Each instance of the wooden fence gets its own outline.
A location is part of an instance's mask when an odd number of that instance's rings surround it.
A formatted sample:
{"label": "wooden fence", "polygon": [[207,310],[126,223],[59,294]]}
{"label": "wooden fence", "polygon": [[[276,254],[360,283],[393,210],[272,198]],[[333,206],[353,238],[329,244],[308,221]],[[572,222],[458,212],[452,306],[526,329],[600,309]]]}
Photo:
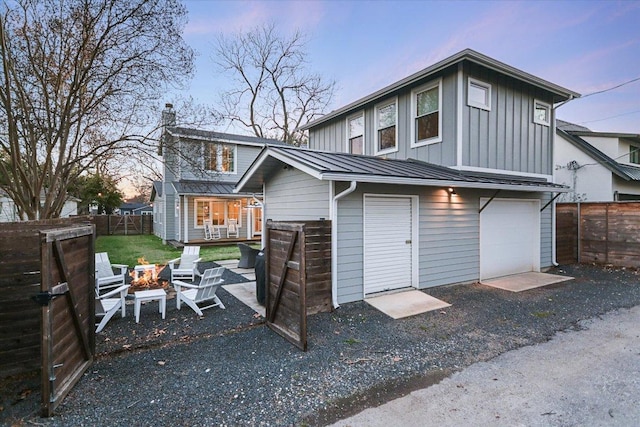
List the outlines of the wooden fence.
{"label": "wooden fence", "polygon": [[585,263],[611,264],[615,266],[640,268],[640,202],[606,202],[598,203],[587,202],[583,203],[558,203],[556,209],[556,255],[558,263],[565,264],[578,262]]}
{"label": "wooden fence", "polygon": [[88,216],[62,219],[11,223],[2,223],[0,227],[0,377],[38,369],[41,361],[41,307],[30,298],[41,290],[41,231],[64,228],[77,224],[90,224]]}
{"label": "wooden fence", "polygon": [[130,235],[153,234],[153,215],[97,215],[91,217],[92,221],[96,226],[96,232],[98,236],[107,235]]}

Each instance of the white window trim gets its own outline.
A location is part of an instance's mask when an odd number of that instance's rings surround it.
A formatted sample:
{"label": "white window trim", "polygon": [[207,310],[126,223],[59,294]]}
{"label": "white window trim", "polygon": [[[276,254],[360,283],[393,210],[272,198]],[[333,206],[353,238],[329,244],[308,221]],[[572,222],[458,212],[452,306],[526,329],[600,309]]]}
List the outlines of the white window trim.
{"label": "white window trim", "polygon": [[[550,126],[551,120],[551,105],[545,102],[534,99],[533,114],[533,119],[534,123],[539,124],[545,126]],[[536,107],[539,105],[545,107],[548,111],[548,121],[546,121],[538,120],[536,113]]]}
{"label": "white window trim", "polygon": [[227,228],[226,223],[228,219],[228,213],[227,204],[230,202],[239,202],[240,204],[239,214],[237,226],[242,228],[242,199],[228,198],[230,199],[217,199],[213,200],[208,198],[195,198],[193,202],[194,209],[193,210],[193,219],[194,229],[204,229],[204,225],[198,225],[197,222],[198,215],[197,214],[197,206],[198,202],[207,202],[209,205],[210,214],[212,210],[211,204],[214,202],[220,201],[224,201],[224,224],[218,226],[222,228]]}
{"label": "white window trim", "polygon": [[218,148],[217,152],[217,156],[221,159],[222,156],[220,147],[223,145],[230,146],[233,148],[233,172],[224,171],[208,169],[207,164],[208,160],[205,155],[207,151],[204,144],[202,147],[202,156],[204,160],[204,168],[207,172],[222,175],[237,175],[238,148],[237,144],[233,144],[224,142],[212,141],[202,143],[211,145],[215,144]]}
{"label": "white window trim", "polygon": [[[375,105],[374,110],[374,149],[375,155],[379,155],[391,153],[399,151],[398,147],[399,143],[398,138],[398,116],[399,110],[398,103],[398,98],[396,97],[381,103]],[[378,150],[379,145],[378,142],[378,110],[392,104],[396,104],[395,125],[395,147],[383,150]]]}
{"label": "white window trim", "polygon": [[363,155],[366,155],[367,152],[366,147],[366,118],[363,110],[361,112],[348,116],[345,121],[346,125],[345,134],[345,152],[351,154],[351,148],[349,142],[350,141],[349,126],[350,121],[359,117],[363,117],[363,135],[362,133],[363,141]]}
{"label": "white window trim", "polygon": [[[491,84],[469,77],[467,87],[467,106],[473,107],[488,111],[491,111],[492,88]],[[487,103],[480,103],[470,100],[470,91],[472,85],[483,88],[487,91]]]}
{"label": "white window trim", "polygon": [[[411,148],[415,148],[436,143],[442,142],[442,79],[440,79],[428,83],[412,90],[411,95],[411,116],[410,118],[411,124],[410,128]],[[435,88],[438,87],[438,132],[438,136],[420,141],[416,141],[417,129],[416,131],[417,99],[417,94],[427,90]]]}

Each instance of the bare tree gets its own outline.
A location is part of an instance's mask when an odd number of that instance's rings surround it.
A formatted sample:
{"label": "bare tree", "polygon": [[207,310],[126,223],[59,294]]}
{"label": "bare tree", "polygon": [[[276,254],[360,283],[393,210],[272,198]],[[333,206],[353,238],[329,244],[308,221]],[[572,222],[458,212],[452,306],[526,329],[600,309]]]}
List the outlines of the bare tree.
{"label": "bare tree", "polygon": [[157,105],[168,84],[179,86],[191,75],[193,68],[193,53],[181,37],[186,20],[186,9],[178,0],[18,0],[0,5],[0,185],[14,201],[22,217],[30,219],[56,217],[64,204],[68,183],[88,171],[99,172],[107,160],[117,161],[119,155],[126,155],[133,150],[144,150],[155,144],[149,137],[156,131],[150,124],[157,123]]}
{"label": "bare tree", "polygon": [[335,81],[326,81],[321,75],[306,70],[306,38],[298,31],[288,38],[278,35],[272,23],[243,33],[238,33],[230,37],[220,35],[217,40],[214,60],[222,71],[231,75],[235,83],[234,87],[221,95],[221,115],[232,124],[239,124],[249,129],[255,136],[279,139],[292,144],[299,144],[304,141],[304,136],[295,129],[322,114],[332,99],[335,85]]}

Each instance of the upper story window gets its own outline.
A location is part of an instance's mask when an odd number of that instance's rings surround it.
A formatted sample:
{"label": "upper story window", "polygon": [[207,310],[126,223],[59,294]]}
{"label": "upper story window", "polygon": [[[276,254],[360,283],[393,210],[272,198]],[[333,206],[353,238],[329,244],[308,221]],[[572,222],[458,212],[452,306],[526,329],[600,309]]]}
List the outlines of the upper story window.
{"label": "upper story window", "polygon": [[227,144],[217,143],[205,143],[205,151],[204,155],[205,159],[205,169],[222,173],[236,173],[236,168],[235,162],[236,156],[236,146]]}
{"label": "upper story window", "polygon": [[550,104],[545,103],[541,101],[535,100],[534,103],[534,115],[533,119],[534,123],[540,124],[546,126],[550,126],[551,116],[551,108]]}
{"label": "upper story window", "polygon": [[412,130],[412,147],[439,142],[442,140],[441,135],[441,108],[442,110],[441,82],[439,81],[417,88],[412,93],[412,113],[413,117]]}
{"label": "upper story window", "polygon": [[362,113],[357,116],[347,118],[347,152],[353,154],[364,154],[364,114]]}
{"label": "upper story window", "polygon": [[640,147],[636,146],[630,145],[629,159],[629,163],[640,164]]}
{"label": "upper story window", "polygon": [[377,106],[375,110],[376,126],[376,154],[381,154],[389,152],[397,151],[397,101],[394,99],[393,101]]}
{"label": "upper story window", "polygon": [[478,108],[489,111],[491,110],[491,85],[489,84],[475,79],[469,78],[468,81],[468,98],[467,103],[469,106]]}

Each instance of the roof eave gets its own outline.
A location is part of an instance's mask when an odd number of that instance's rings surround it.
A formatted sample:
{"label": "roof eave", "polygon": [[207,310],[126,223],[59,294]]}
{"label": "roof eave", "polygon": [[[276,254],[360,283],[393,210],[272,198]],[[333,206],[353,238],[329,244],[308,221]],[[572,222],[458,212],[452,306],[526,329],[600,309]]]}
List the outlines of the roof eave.
{"label": "roof eave", "polygon": [[379,90],[373,93],[325,115],[298,128],[295,130],[304,131],[340,116],[403,88],[411,85],[424,78],[441,71],[459,62],[467,60],[536,86],[540,87],[561,97],[561,101],[580,97],[580,94],[545,80],[496,60],[471,49],[466,49],[443,60]]}
{"label": "roof eave", "polygon": [[417,178],[389,177],[385,176],[373,175],[340,174],[336,173],[324,173],[321,178],[323,180],[336,181],[355,181],[365,183],[424,186],[433,187],[445,187],[483,189],[495,189],[534,192],[572,192],[570,188],[565,186],[559,187],[555,186],[506,184],[474,182],[455,180],[444,180]]}

